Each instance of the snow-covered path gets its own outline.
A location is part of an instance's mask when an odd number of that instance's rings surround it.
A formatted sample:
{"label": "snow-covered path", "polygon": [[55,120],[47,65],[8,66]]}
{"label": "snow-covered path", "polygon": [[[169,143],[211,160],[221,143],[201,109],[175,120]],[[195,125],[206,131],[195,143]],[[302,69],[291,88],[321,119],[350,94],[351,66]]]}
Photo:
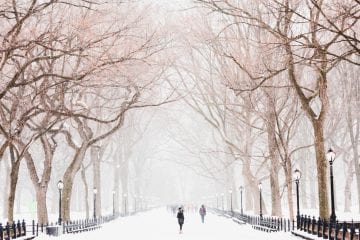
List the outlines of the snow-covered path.
{"label": "snow-covered path", "polygon": [[281,232],[277,233],[266,233],[254,230],[248,225],[240,225],[227,218],[219,217],[212,214],[208,214],[205,219],[205,224],[201,223],[200,216],[196,213],[185,213],[185,223],[183,229],[183,234],[179,234],[178,229],[177,220],[175,216],[163,209],[157,209],[148,212],[129,217],[119,219],[110,223],[104,224],[102,228],[95,231],[72,235],[64,235],[57,238],[45,236],[41,236],[35,239],[41,240],[46,239],[68,240],[66,239],[89,240],[110,239],[133,240],[210,240],[237,240],[242,239],[253,240],[258,239],[265,240],[272,239],[276,240],[291,239],[299,239],[288,233]]}

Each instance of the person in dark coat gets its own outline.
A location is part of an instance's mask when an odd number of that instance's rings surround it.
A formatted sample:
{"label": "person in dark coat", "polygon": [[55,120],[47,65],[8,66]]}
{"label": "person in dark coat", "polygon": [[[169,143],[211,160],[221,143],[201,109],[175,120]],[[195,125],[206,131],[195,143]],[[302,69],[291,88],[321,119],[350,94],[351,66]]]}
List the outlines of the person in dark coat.
{"label": "person in dark coat", "polygon": [[201,217],[202,223],[204,223],[204,218],[206,214],[206,209],[204,205],[201,205],[200,210],[199,208],[199,213]]}
{"label": "person in dark coat", "polygon": [[179,234],[180,233],[181,235],[182,231],[182,227],[184,223],[184,213],[182,208],[180,206],[178,209],[177,217],[180,228]]}

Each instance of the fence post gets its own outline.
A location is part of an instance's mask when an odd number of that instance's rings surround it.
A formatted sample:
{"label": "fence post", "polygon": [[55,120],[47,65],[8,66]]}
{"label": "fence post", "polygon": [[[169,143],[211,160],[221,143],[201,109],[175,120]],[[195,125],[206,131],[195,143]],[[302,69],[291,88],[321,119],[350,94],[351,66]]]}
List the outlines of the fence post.
{"label": "fence post", "polygon": [[19,219],[16,226],[17,228],[18,236],[21,237],[22,235],[21,228],[21,224]]}
{"label": "fence post", "polygon": [[353,240],[354,239],[355,231],[355,227],[352,219],[352,223],[350,227],[350,240]]}
{"label": "fence post", "polygon": [[288,221],[288,231],[291,231],[291,223],[289,218]]}
{"label": "fence post", "polygon": [[10,239],[10,225],[8,221],[5,228],[6,231],[7,239]]}
{"label": "fence post", "polygon": [[334,228],[335,226],[335,231],[334,236],[335,234],[334,239],[337,240],[338,232],[339,232],[339,228],[338,224],[339,224],[337,220],[334,224],[335,225]]}
{"label": "fence post", "polygon": [[279,232],[280,228],[280,219],[278,217],[277,222],[277,229]]}
{"label": "fence post", "polygon": [[328,230],[328,239],[332,240],[331,239],[332,226],[332,222],[330,219],[329,222],[328,227],[329,225]]}
{"label": "fence post", "polygon": [[[293,218],[293,227],[292,229],[294,232],[295,228],[294,230],[295,220]],[[297,227],[298,229],[298,226]]]}
{"label": "fence post", "polygon": [[11,225],[12,232],[12,236],[15,240],[17,235],[16,230],[16,224],[14,220]]}
{"label": "fence post", "polygon": [[39,223],[37,223],[36,226],[36,236],[38,236],[39,228]]}
{"label": "fence post", "polygon": [[27,233],[25,220],[23,219],[22,223],[23,235],[24,236],[26,236]]}
{"label": "fence post", "polygon": [[300,220],[300,231],[303,231],[304,215],[301,215]]}
{"label": "fence post", "polygon": [[314,216],[313,215],[311,230],[311,234],[314,235],[315,234],[315,230],[314,230],[316,222],[316,220]]}
{"label": "fence post", "polygon": [[3,240],[3,227],[1,223],[0,224],[0,240]]}
{"label": "fence post", "polygon": [[35,220],[32,220],[32,235],[35,236]]}
{"label": "fence post", "polygon": [[322,223],[320,217],[319,217],[317,221],[317,237],[320,237],[320,225],[321,225],[323,229]]}
{"label": "fence post", "polygon": [[347,223],[345,222],[343,222],[342,231],[342,240],[345,240],[346,239],[347,231]]}

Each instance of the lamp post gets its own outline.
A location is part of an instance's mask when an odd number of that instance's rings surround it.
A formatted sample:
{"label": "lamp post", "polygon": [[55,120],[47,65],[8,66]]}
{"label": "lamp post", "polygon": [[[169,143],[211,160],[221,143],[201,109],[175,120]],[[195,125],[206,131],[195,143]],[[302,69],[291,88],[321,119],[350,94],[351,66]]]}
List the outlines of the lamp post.
{"label": "lamp post", "polygon": [[61,206],[62,190],[64,185],[62,181],[60,179],[57,184],[57,187],[59,191],[59,212],[58,223],[60,226],[62,222],[61,213]]}
{"label": "lamp post", "polygon": [[262,184],[260,181],[258,185],[260,196],[260,217],[261,221],[263,216],[262,215]]}
{"label": "lamp post", "polygon": [[222,200],[222,210],[224,210],[224,193],[221,194]]}
{"label": "lamp post", "polygon": [[245,187],[241,186],[239,188],[240,192],[240,196],[241,208],[241,215],[243,215],[243,206],[242,195],[244,188]]}
{"label": "lamp post", "polygon": [[95,187],[93,190],[93,203],[94,201],[93,206],[94,204],[93,209],[93,218],[96,219],[96,200],[97,190]]}
{"label": "lamp post", "polygon": [[112,193],[113,207],[113,214],[115,217],[115,190],[113,190]]}
{"label": "lamp post", "polygon": [[233,203],[232,198],[232,190],[231,189],[229,190],[230,196],[230,208],[232,214],[233,212],[233,206],[232,201]]}
{"label": "lamp post", "polygon": [[297,227],[299,230],[300,220],[300,215],[299,198],[299,183],[301,176],[301,172],[297,169],[294,171],[295,175],[296,190],[297,204],[297,217],[296,215],[297,221]]}
{"label": "lamp post", "polygon": [[330,180],[331,198],[331,212],[330,219],[334,224],[336,221],[335,207],[334,196],[334,192],[333,175],[333,163],[335,159],[336,155],[334,151],[330,148],[327,153],[326,155],[328,162],[329,160],[330,166]]}

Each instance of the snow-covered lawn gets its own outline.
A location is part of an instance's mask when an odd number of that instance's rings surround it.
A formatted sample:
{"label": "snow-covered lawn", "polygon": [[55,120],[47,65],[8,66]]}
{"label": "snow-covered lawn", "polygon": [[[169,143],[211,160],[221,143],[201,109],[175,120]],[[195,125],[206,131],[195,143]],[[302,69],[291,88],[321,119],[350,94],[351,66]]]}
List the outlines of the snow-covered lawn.
{"label": "snow-covered lawn", "polygon": [[103,225],[101,229],[86,233],[63,235],[60,237],[39,236],[36,240],[65,240],[69,239],[84,240],[114,239],[131,240],[180,240],[231,240],[248,239],[253,240],[258,239],[265,240],[272,239],[276,240],[291,239],[300,239],[293,236],[289,233],[280,232],[276,233],[266,233],[259,231],[253,230],[250,225],[240,225],[229,219],[210,214],[206,216],[204,225],[201,221],[198,213],[185,213],[185,223],[183,229],[183,234],[179,234],[178,226],[176,217],[162,208],[139,214],[131,217],[121,218],[117,220]]}

